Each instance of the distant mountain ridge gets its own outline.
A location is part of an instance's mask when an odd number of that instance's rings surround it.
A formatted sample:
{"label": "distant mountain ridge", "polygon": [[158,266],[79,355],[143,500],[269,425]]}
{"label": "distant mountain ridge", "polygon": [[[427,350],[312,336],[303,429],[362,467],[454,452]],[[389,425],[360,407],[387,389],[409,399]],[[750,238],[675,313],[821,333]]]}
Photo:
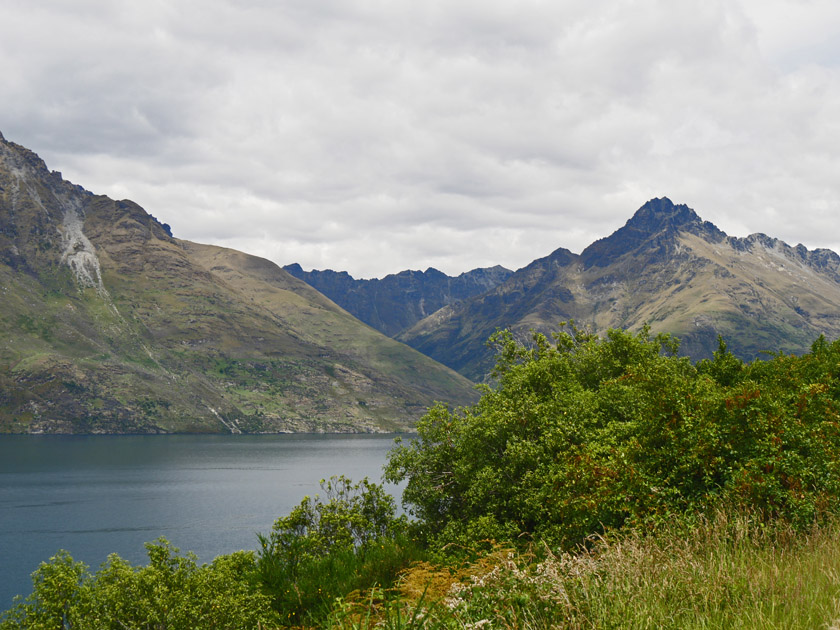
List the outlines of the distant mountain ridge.
{"label": "distant mountain ridge", "polygon": [[299,264],[295,263],[283,267],[292,275],[310,285],[362,321],[389,336],[393,337],[439,309],[492,289],[506,280],[513,272],[501,266],[476,269],[451,277],[431,267],[424,272],[408,270],[388,275],[381,279],[355,279],[346,272],[327,270],[304,271]]}
{"label": "distant mountain ridge", "polygon": [[579,255],[561,248],[515,272],[504,283],[485,293],[445,307],[396,337],[473,379],[483,380],[492,366],[492,351],[485,346],[486,338],[498,328],[509,328],[524,339],[530,329],[546,332],[555,331],[560,321],[572,320],[599,333],[611,328],[637,330],[648,322],[654,332],[669,332],[682,338],[682,351],[695,359],[707,357],[717,348],[717,334],[722,335],[735,353],[750,360],[765,351],[804,352],[820,333],[832,338],[840,337],[840,256],[827,249],[809,250],[800,244],[794,247],[760,233],[743,238],[730,237],[687,207],[663,198],[647,202],[616,232],[591,244]]}
{"label": "distant mountain ridge", "polygon": [[[508,328],[524,341],[532,329],[548,333],[568,319],[599,333],[611,328],[637,330],[646,325],[682,338],[681,351],[695,359],[712,355],[721,334],[735,354],[750,360],[765,351],[804,352],[818,335],[840,337],[840,256],[829,250],[793,246],[760,233],[741,238],[729,236],[688,207],[664,198],[648,200],[621,228],[577,254],[561,248],[515,272],[497,266],[450,277],[434,269],[403,272],[375,280],[356,280],[343,271],[304,271],[296,264],[282,269],[266,260],[232,250],[175,239],[167,227],[130,200],[114,201],[66,181],[29,150],[0,136],[0,432],[137,433],[190,431],[263,432],[290,431],[377,431],[407,428],[436,399],[459,405],[476,399],[469,380],[484,380],[494,361],[485,341],[498,328]],[[419,352],[372,330],[378,328]]]}
{"label": "distant mountain ridge", "polygon": [[406,430],[436,400],[464,403],[476,399],[471,383],[449,369],[365,326],[331,301],[269,261],[232,250],[180,240],[136,203],[95,195],[49,171],[37,154],[0,136],[0,422],[0,433],[338,432]]}

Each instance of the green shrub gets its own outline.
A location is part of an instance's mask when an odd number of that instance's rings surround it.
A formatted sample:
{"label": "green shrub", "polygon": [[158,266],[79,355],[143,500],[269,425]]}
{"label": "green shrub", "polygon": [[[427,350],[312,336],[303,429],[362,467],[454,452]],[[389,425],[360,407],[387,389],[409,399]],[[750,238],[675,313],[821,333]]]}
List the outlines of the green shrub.
{"label": "green shrub", "polygon": [[67,552],[62,551],[38,568],[33,575],[34,593],[8,611],[0,625],[1,629],[60,630],[67,628],[93,630],[136,628],[165,628],[173,630],[198,628],[255,628],[259,624],[277,622],[267,597],[261,593],[254,579],[255,561],[253,553],[244,551],[216,558],[211,564],[198,566],[192,553],[182,557],[164,538],[146,545],[150,562],[146,567],[134,567],[114,553],[95,575],[91,575],[84,564],[75,562]]}
{"label": "green shrub", "polygon": [[389,586],[404,567],[422,555],[422,548],[409,534],[409,527],[404,517],[396,517],[396,501],[379,485],[371,482],[366,478],[355,484],[343,475],[320,483],[326,497],[306,497],[288,516],[277,519],[269,536],[259,536],[261,549],[258,561],[259,576],[266,593],[270,595],[275,609],[286,623],[295,624],[323,619],[328,615],[336,598],[377,586]]}
{"label": "green shrub", "polygon": [[431,409],[418,425],[418,438],[391,451],[385,477],[392,481],[408,480],[402,499],[427,530],[434,547],[453,543],[472,545],[479,540],[518,541],[540,539],[572,547],[593,534],[628,525],[635,526],[705,513],[719,504],[740,506],[803,526],[821,514],[836,511],[840,503],[840,426],[838,419],[840,345],[819,339],[806,357],[777,356],[745,366],[722,346],[713,359],[693,366],[687,358],[677,356],[678,343],[666,334],[651,338],[647,329],[636,335],[611,329],[603,338],[574,329],[554,334],[554,343],[536,333],[529,348],[517,343],[508,331],[496,334],[498,387],[486,388],[480,401],[471,408],[453,411],[441,405]]}

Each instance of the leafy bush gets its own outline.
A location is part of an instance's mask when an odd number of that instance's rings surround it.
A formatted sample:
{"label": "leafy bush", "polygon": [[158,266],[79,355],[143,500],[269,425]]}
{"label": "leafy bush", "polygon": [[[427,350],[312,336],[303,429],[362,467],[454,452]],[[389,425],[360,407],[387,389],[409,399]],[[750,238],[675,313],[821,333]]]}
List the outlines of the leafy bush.
{"label": "leafy bush", "polygon": [[192,553],[182,557],[164,538],[146,545],[150,562],[146,567],[134,567],[114,553],[93,576],[84,564],[74,561],[67,552],[62,551],[38,568],[33,575],[34,593],[8,611],[0,625],[1,629],[59,630],[65,628],[92,630],[135,628],[166,628],[172,630],[197,628],[246,628],[277,621],[267,597],[261,593],[254,579],[255,562],[253,553],[243,551],[217,558],[211,564],[198,566]]}
{"label": "leafy bush", "polygon": [[396,517],[396,501],[379,485],[371,482],[366,478],[355,484],[343,475],[320,482],[326,497],[307,497],[287,516],[276,521],[269,536],[259,535],[261,549],[258,561],[260,579],[282,619],[288,623],[310,622],[327,616],[336,598],[358,590],[369,589],[376,585],[389,587],[400,570],[422,554],[419,544],[410,538],[405,517]]}
{"label": "leafy bush", "polygon": [[391,451],[385,477],[392,481],[409,480],[402,499],[426,528],[434,547],[454,543],[469,545],[484,539],[515,542],[535,538],[572,546],[603,530],[701,514],[719,505],[746,506],[769,517],[781,517],[801,526],[840,506],[840,425],[836,401],[840,400],[840,344],[817,340],[811,353],[803,357],[780,356],[746,365],[728,352],[723,341],[713,359],[695,365],[677,355],[678,343],[666,334],[651,338],[647,328],[636,335],[611,329],[603,338],[574,329],[553,334],[553,343],[538,333],[529,347],[517,343],[509,332],[498,332],[492,340],[499,347],[496,389],[486,387],[480,401],[471,408],[453,411],[442,405],[432,408],[418,425],[418,438]]}

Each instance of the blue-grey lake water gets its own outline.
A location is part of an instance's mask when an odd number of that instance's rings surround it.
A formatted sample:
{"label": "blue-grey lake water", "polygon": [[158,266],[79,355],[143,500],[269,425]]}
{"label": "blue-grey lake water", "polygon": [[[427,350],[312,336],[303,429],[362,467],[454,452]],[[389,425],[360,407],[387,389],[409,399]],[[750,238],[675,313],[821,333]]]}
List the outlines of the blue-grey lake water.
{"label": "blue-grey lake water", "polygon": [[275,518],[286,515],[307,495],[319,493],[319,480],[341,473],[357,481],[366,476],[378,482],[394,436],[342,435],[189,436],[0,436],[0,611],[8,609],[15,594],[28,594],[31,590],[30,573],[61,548],[69,551],[75,560],[85,562],[95,571],[112,551],[135,564],[147,564],[144,543],[163,536],[183,551],[194,551],[202,563],[222,554],[257,547],[256,533],[268,533]]}

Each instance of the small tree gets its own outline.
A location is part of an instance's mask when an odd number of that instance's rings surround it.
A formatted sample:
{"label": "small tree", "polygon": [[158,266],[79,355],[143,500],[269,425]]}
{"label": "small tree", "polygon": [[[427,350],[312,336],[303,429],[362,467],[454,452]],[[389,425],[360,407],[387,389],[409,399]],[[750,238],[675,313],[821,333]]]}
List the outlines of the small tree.
{"label": "small tree", "polygon": [[[406,526],[405,517],[396,517],[396,503],[381,485],[370,482],[367,478],[355,484],[343,475],[320,481],[325,496],[305,497],[289,515],[276,520],[268,536],[259,535],[260,549],[258,564],[261,581],[273,599],[275,608],[288,622],[300,622],[306,612],[311,618],[317,608],[328,606],[335,598],[355,589],[372,587],[376,579],[394,579],[389,573],[398,570],[390,567],[380,552],[387,549],[401,556],[404,541],[400,538]],[[379,570],[370,571],[369,560],[380,565]]]}

